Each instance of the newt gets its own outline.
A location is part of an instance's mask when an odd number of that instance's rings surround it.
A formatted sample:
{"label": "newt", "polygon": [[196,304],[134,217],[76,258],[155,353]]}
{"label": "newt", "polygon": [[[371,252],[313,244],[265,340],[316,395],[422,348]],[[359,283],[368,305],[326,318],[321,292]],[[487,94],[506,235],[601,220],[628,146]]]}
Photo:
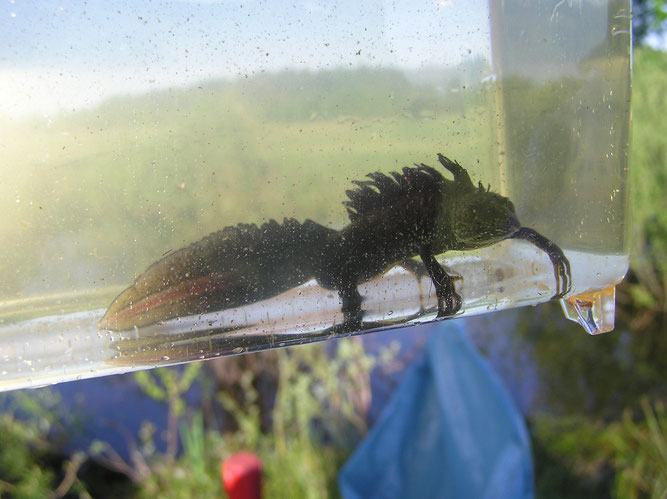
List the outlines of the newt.
{"label": "newt", "polygon": [[226,228],[169,255],[152,265],[115,299],[98,325],[100,329],[125,330],[185,315],[191,315],[241,306],[280,294],[313,278],[324,288],[337,291],[341,299],[344,316],[343,331],[352,331],[361,327],[363,315],[358,285],[385,272],[394,265],[419,256],[433,282],[438,302],[438,317],[452,316],[461,310],[462,302],[454,284],[459,277],[449,275],[436,259],[436,255],[449,251],[479,249],[510,238],[526,240],[546,252],[552,262],[558,290],[552,298],[560,298],[569,292],[571,285],[569,261],[558,246],[534,230],[520,225],[513,203],[507,198],[472,182],[466,170],[458,163],[438,153],[438,162],[453,175],[453,181],[431,166],[419,164],[388,174],[374,172],[367,175],[369,180],[353,181],[355,188],[346,191],[348,199],[343,202],[351,222],[341,230],[334,230],[311,220],[284,219],[281,225],[273,220],[259,227],[245,224]]}

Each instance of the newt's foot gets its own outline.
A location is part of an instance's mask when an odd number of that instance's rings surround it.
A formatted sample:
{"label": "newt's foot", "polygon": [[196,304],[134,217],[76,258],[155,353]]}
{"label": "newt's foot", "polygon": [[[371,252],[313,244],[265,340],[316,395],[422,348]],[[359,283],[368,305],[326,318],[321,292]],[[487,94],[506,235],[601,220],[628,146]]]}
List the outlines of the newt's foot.
{"label": "newt's foot", "polygon": [[462,280],[462,277],[458,276],[451,276],[447,275],[441,278],[440,285],[436,289],[438,300],[438,312],[437,317],[439,318],[451,316],[459,312],[462,306],[462,298],[456,291],[454,283],[458,280]]}

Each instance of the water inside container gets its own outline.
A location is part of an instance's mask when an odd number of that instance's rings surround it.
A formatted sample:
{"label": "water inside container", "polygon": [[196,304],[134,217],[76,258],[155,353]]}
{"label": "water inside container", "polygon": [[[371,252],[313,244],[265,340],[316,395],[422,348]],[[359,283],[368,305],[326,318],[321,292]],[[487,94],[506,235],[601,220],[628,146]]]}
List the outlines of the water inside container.
{"label": "water inside container", "polygon": [[[289,4],[166,3],[95,7],[84,12],[54,9],[36,16],[31,5],[8,4],[4,33],[10,49],[3,60],[0,114],[5,182],[0,183],[0,226],[5,244],[0,249],[0,389],[13,389],[258,350],[537,303],[562,296],[567,314],[593,333],[613,327],[613,288],[627,272],[627,156],[629,125],[630,28],[629,2],[484,3],[479,2],[338,2],[334,5]],[[535,231],[553,246],[513,237],[519,224]],[[512,202],[512,212],[492,227],[500,209],[492,195]],[[470,185],[443,163],[438,153],[461,165]]]}

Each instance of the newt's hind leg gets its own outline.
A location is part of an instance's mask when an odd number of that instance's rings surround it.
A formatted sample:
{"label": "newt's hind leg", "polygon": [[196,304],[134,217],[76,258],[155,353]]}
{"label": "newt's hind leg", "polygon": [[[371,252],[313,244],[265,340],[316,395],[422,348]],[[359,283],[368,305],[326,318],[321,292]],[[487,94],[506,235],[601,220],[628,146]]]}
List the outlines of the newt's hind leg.
{"label": "newt's hind leg", "polygon": [[456,293],[454,283],[462,278],[457,276],[450,276],[437,261],[430,249],[425,249],[421,252],[420,256],[426,267],[435,286],[438,303],[438,312],[437,317],[444,317],[456,314],[462,308],[462,301],[461,296]]}

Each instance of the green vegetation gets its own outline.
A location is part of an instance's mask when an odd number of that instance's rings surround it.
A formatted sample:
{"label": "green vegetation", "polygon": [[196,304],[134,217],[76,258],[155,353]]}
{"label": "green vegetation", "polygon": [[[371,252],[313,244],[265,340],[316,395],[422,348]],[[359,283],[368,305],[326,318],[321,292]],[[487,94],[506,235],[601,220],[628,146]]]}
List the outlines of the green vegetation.
{"label": "green vegetation", "polygon": [[[109,471],[86,461],[86,453],[76,452],[68,456],[62,450],[68,438],[77,433],[79,423],[73,415],[65,409],[60,398],[47,388],[38,391],[3,394],[0,398],[4,410],[0,417],[0,497],[22,498],[63,497],[100,497],[98,491],[103,490],[109,496],[125,496],[133,491],[133,486],[128,481],[114,480]],[[84,481],[97,482],[88,487]]]}
{"label": "green vegetation", "polygon": [[667,415],[663,404],[659,402],[653,408],[644,398],[641,403],[641,409],[636,415],[626,409],[620,420],[607,424],[579,416],[572,416],[557,418],[543,416],[534,418],[532,431],[537,438],[535,447],[539,497],[597,497],[612,496],[621,498],[664,497],[667,492]]}
{"label": "green vegetation", "polygon": [[[46,464],[51,461],[55,446],[49,444],[47,437],[54,421],[50,411],[54,406],[31,398],[19,397],[13,407],[0,415],[0,498],[10,495],[16,497],[46,497],[50,491],[54,490],[58,484],[56,473]],[[18,407],[22,400],[28,403],[28,407],[22,407],[24,418],[17,417]],[[42,398],[45,393],[41,392]]]}
{"label": "green vegetation", "polygon": [[[640,287],[633,287],[634,299],[656,310],[665,310],[665,291],[667,287],[667,213],[664,208],[667,185],[667,126],[665,122],[667,83],[664,78],[667,73],[667,59],[665,53],[649,49],[643,49],[635,52],[635,77],[633,83],[633,119],[632,174],[631,178],[632,194],[631,211],[635,226],[633,254],[633,269],[639,280]],[[645,288],[646,293],[639,288]]]}

